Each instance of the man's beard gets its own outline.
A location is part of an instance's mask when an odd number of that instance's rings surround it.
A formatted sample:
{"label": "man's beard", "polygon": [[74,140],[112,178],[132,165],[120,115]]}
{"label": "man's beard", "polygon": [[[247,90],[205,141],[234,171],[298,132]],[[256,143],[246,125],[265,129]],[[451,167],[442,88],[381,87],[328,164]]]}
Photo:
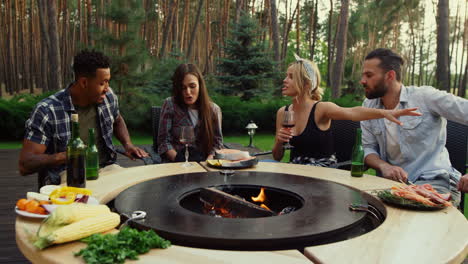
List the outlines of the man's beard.
{"label": "man's beard", "polygon": [[[377,85],[376,83],[375,89],[366,91],[366,98],[371,99],[379,98],[385,95],[388,89],[385,84],[384,81],[383,77],[380,82]],[[368,86],[364,85],[364,89],[365,88]]]}

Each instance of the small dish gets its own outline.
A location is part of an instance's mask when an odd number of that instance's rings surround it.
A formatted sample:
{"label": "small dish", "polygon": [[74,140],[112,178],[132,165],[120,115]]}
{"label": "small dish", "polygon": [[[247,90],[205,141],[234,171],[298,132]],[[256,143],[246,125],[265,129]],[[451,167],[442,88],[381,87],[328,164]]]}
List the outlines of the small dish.
{"label": "small dish", "polygon": [[[43,207],[50,213],[46,215],[40,214],[31,213],[26,211],[20,210],[15,205],[15,210],[16,214],[26,217],[35,218],[43,218],[41,219],[47,218],[50,214],[52,212],[59,206],[63,206],[62,205],[50,204],[46,205],[43,205]],[[95,197],[91,196],[90,196],[86,204],[99,204],[99,202]]]}

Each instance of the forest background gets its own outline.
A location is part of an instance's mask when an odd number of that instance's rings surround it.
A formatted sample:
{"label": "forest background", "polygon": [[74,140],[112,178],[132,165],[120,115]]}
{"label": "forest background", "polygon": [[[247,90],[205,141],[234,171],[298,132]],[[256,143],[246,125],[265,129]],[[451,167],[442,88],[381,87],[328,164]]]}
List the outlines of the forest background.
{"label": "forest background", "polygon": [[291,101],[282,97],[280,90],[287,66],[294,60],[294,52],[317,63],[322,77],[321,86],[325,88],[324,100],[334,102],[342,106],[359,106],[364,98],[363,88],[359,83],[363,58],[370,51],[378,47],[391,48],[404,56],[404,85],[429,85],[466,98],[468,71],[468,1],[428,0],[139,0],[2,0],[0,4],[0,132],[0,140],[22,139],[24,123],[35,104],[41,99],[63,88],[73,80],[72,57],[82,48],[99,49],[112,58],[111,85],[119,97],[121,110],[131,131],[151,132],[150,106],[160,104],[171,92],[171,76],[178,63],[194,62],[203,70],[212,99],[223,109],[223,132],[228,133],[244,133],[246,124],[251,120],[256,121],[260,131],[273,132],[277,109]]}

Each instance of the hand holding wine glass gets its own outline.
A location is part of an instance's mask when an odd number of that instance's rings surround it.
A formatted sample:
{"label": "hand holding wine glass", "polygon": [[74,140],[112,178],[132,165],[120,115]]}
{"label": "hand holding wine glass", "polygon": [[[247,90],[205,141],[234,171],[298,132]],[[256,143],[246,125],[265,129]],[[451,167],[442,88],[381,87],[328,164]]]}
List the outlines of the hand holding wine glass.
{"label": "hand holding wine glass", "polygon": [[[293,133],[292,130],[294,127],[295,126],[294,111],[288,110],[289,111],[284,111],[282,124],[283,128],[288,129],[291,133],[291,134]],[[284,147],[284,148],[289,149],[294,147],[291,144],[290,146],[289,140]]]}
{"label": "hand holding wine glass", "polygon": [[180,140],[179,138],[180,143],[184,144],[185,146],[185,161],[182,166],[184,167],[188,167],[192,165],[188,162],[189,155],[188,146],[193,143],[195,138],[194,135],[194,131],[192,126],[182,126],[181,129]]}

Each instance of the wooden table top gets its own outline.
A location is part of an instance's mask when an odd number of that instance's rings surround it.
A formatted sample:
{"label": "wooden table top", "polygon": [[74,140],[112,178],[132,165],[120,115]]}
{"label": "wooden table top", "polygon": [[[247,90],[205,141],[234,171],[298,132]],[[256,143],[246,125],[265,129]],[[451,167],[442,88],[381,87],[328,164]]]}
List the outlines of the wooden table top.
{"label": "wooden table top", "polygon": [[[241,263],[309,263],[313,262],[334,263],[461,263],[468,253],[468,223],[465,217],[456,209],[452,207],[438,211],[427,212],[404,210],[387,206],[387,218],[383,224],[373,231],[355,238],[339,242],[306,248],[303,256],[298,250],[270,251],[233,251],[204,249],[176,246],[163,250],[157,249],[140,256],[138,263]],[[93,194],[100,202],[105,204],[113,199],[122,191],[135,184],[155,178],[190,172],[203,172],[211,169],[203,162],[188,168],[183,168],[180,163],[161,164],[123,169],[103,175],[97,180],[88,182],[86,187],[93,190]],[[390,188],[394,183],[378,177],[367,175],[361,178],[350,177],[349,171],[292,164],[260,162],[257,166],[246,170],[287,173],[330,180],[366,191]],[[73,256],[72,252],[76,252],[87,245],[80,242],[75,242],[54,246],[41,251],[35,248],[29,240],[30,235],[35,233],[41,220],[18,216],[16,222],[16,239],[18,247],[27,258],[34,263],[84,263],[82,259]]]}

